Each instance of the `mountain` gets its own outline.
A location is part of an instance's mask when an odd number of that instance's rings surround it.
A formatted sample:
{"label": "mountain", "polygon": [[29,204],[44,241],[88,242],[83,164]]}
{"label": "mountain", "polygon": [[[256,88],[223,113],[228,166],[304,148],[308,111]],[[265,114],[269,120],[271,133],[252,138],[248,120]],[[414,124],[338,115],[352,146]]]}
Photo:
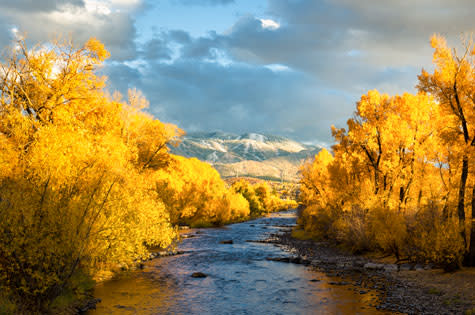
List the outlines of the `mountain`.
{"label": "mountain", "polygon": [[244,176],[278,179],[289,181],[298,181],[298,170],[303,161],[312,157],[321,150],[318,146],[307,145],[279,136],[248,133],[241,135],[219,132],[210,132],[188,133],[182,140],[179,146],[170,148],[172,153],[187,157],[194,157],[212,164],[223,177]]}

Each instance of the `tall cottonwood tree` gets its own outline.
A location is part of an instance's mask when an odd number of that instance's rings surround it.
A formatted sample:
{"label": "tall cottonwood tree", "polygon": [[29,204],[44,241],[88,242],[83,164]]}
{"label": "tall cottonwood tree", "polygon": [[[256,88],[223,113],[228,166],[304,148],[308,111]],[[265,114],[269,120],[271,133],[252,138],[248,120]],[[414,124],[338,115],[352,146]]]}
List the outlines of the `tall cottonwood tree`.
{"label": "tall cottonwood tree", "polygon": [[348,121],[348,140],[352,145],[353,153],[362,164],[363,170],[367,170],[372,181],[374,194],[385,207],[402,209],[406,207],[409,198],[415,199],[410,194],[418,176],[422,175],[417,173],[422,169],[421,160],[430,160],[434,157],[431,148],[436,148],[436,140],[433,134],[433,122],[437,114],[436,104],[425,94],[413,95],[406,93],[401,96],[391,97],[385,94],[381,94],[377,91],[369,91],[357,104],[357,110],[354,118]]}
{"label": "tall cottonwood tree", "polygon": [[[473,221],[475,217],[475,185],[474,181],[475,135],[475,47],[471,39],[465,41],[462,53],[458,54],[456,50],[449,47],[443,37],[435,35],[431,38],[431,44],[434,49],[433,60],[435,67],[433,74],[423,70],[419,78],[418,89],[434,96],[440,105],[445,124],[440,127],[439,133],[442,141],[446,142],[456,154],[455,156],[460,162],[459,170],[457,214],[462,226],[465,228],[468,224],[472,236],[467,236],[464,228],[463,235],[468,249],[465,258],[466,265],[475,265],[475,225]],[[467,204],[471,209],[471,218],[466,218],[466,208]],[[466,197],[469,190],[471,190],[471,196]],[[468,239],[472,241],[468,244]]]}
{"label": "tall cottonwood tree", "polygon": [[[454,207],[449,195],[453,190],[449,180],[453,170],[439,166],[451,158],[442,155],[450,151],[440,145],[440,139],[436,131],[441,122],[440,108],[430,95],[424,93],[390,96],[373,90],[362,96],[358,104],[354,117],[348,121],[348,130],[332,128],[336,144],[332,147],[333,157],[326,151],[322,151],[302,169],[301,190],[301,200],[306,206],[299,220],[306,232],[313,236],[336,239],[355,251],[378,249],[402,258],[438,263],[449,269],[458,266],[464,251],[463,241],[459,231],[459,222],[451,219],[442,220],[444,209]],[[449,166],[453,166],[453,161],[448,161]]]}
{"label": "tall cottonwood tree", "polygon": [[430,261],[442,265],[448,269],[458,267],[464,252],[463,239],[459,232],[460,223],[458,219],[447,218],[446,214],[456,207],[453,177],[459,174],[456,159],[459,154],[456,147],[446,141],[449,137],[441,131],[441,127],[452,123],[435,97],[422,91],[416,95],[406,93],[402,95],[390,96],[373,90],[362,96],[358,103],[354,117],[347,122],[347,130],[331,128],[336,144],[332,147],[333,155],[323,150],[308,164],[303,167],[301,183],[301,201],[307,206],[299,220],[305,231],[314,236],[336,239],[356,251],[379,249],[395,255],[398,259],[403,257],[420,261]]}

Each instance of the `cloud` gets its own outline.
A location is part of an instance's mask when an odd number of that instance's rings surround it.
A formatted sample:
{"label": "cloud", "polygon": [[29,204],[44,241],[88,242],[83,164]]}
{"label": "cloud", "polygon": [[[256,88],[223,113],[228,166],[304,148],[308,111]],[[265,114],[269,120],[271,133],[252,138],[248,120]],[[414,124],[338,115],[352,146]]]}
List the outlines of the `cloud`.
{"label": "cloud", "polygon": [[85,4],[83,0],[44,0],[40,1],[22,0],[5,0],[0,3],[0,8],[4,10],[14,10],[20,12],[47,12],[54,11],[66,6],[84,7]]}
{"label": "cloud", "polygon": [[157,36],[146,42],[143,46],[142,57],[147,60],[170,60],[172,55],[172,51],[170,47],[168,47],[168,42],[163,38]]}
{"label": "cloud", "polygon": [[[426,2],[422,5],[404,1],[381,4],[377,1],[294,1],[270,0],[268,10],[269,16],[262,18],[249,14],[241,16],[225,33],[212,32],[200,37],[191,37],[188,33],[177,30],[162,32],[153,46],[157,55],[167,56],[165,47],[174,47],[174,58],[163,63],[151,54],[143,55],[147,60],[137,84],[150,99],[152,108],[160,119],[173,122],[187,130],[222,130],[240,133],[249,131],[280,134],[300,140],[331,143],[330,128],[332,124],[342,127],[353,112],[355,103],[363,93],[375,88],[387,93],[394,94],[413,89],[422,66],[430,66],[432,52],[427,40],[432,33],[445,31],[446,36],[456,37],[457,32],[469,29],[475,24],[462,17],[475,12],[465,0],[461,2],[462,9],[444,10],[453,5],[446,1]],[[442,21],[443,12],[451,13]]]}
{"label": "cloud", "polygon": [[118,62],[112,62],[102,69],[103,74],[108,75],[109,81],[114,86],[111,86],[111,92],[118,91],[122,93],[123,95],[127,95],[127,91],[136,87],[141,87],[141,74],[139,70],[135,67],[128,66],[122,63]]}
{"label": "cloud", "polygon": [[[233,63],[226,65],[193,58],[181,58],[172,63],[148,62],[139,75],[132,69],[125,70],[122,65],[108,68],[110,80],[114,87],[122,89],[136,85],[146,94],[151,103],[150,111],[161,120],[175,123],[187,131],[206,130],[221,130],[237,133],[252,132],[267,133],[288,136],[301,140],[310,139],[327,139],[329,131],[328,124],[317,124],[322,119],[335,123],[335,116],[343,123],[347,118],[346,114],[354,105],[342,96],[334,97],[328,95],[318,87],[318,83],[311,76],[288,69],[276,71],[264,66],[257,66],[240,63]],[[329,101],[336,102],[332,110],[325,107]]]}
{"label": "cloud", "polygon": [[[105,1],[87,0],[81,1],[77,0],[63,1],[23,1],[8,1],[0,3],[0,18],[6,26],[17,28],[21,34],[26,34],[27,42],[34,43],[47,41],[60,35],[64,37],[71,36],[77,44],[85,42],[90,37],[96,37],[102,41],[111,52],[112,58],[116,60],[128,60],[136,58],[137,50],[135,42],[136,32],[134,19],[131,13],[140,8],[141,2],[137,0],[113,0]],[[10,44],[10,39],[0,35],[0,45],[5,46]],[[33,3],[30,7],[29,3]]]}
{"label": "cloud", "polygon": [[[279,134],[308,142],[331,142],[329,129],[332,124],[343,126],[354,110],[354,104],[367,90],[376,88],[390,94],[413,91],[421,68],[431,66],[432,50],[428,42],[432,33],[440,33],[448,38],[451,45],[458,42],[459,34],[475,29],[473,0],[461,0],[456,3],[448,0],[393,1],[357,0],[268,0],[265,11],[239,14],[224,32],[212,31],[203,36],[194,37],[184,30],[170,30],[159,28],[148,38],[137,41],[138,32],[135,23],[145,3],[139,0],[105,0],[37,1],[28,8],[26,0],[0,2],[0,44],[11,38],[10,29],[17,26],[20,31],[26,31],[31,40],[45,40],[57,29],[72,34],[75,40],[82,41],[91,35],[100,38],[111,52],[113,61],[103,70],[109,75],[112,86],[126,93],[127,88],[136,87],[142,90],[151,101],[151,110],[162,120],[176,123],[187,130],[220,130],[234,132],[255,132]],[[225,0],[169,0],[181,10],[194,9],[188,6],[220,6],[220,10],[242,10],[239,1]]]}
{"label": "cloud", "polygon": [[273,30],[278,29],[280,26],[280,24],[270,19],[260,19],[262,28]]}
{"label": "cloud", "polygon": [[235,60],[257,65],[284,64],[288,67],[314,76],[321,84],[333,89],[342,89],[353,94],[356,98],[368,89],[383,88],[392,93],[413,90],[417,75],[422,67],[431,67],[432,50],[428,42],[432,33],[441,33],[456,43],[461,33],[475,30],[475,20],[468,18],[475,13],[475,8],[472,1],[465,0],[455,5],[449,1],[378,1],[374,0],[354,1],[347,0],[325,1],[295,1],[271,0],[267,11],[272,21],[279,21],[279,28],[263,29],[263,19],[250,15],[241,17],[229,30],[208,46],[219,45]]}

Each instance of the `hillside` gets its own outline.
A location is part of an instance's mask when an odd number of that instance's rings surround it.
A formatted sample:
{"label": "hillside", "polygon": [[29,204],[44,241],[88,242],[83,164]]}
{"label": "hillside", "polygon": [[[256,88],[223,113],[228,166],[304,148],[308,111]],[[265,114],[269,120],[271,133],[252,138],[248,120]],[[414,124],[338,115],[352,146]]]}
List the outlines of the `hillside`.
{"label": "hillside", "polygon": [[191,133],[185,136],[179,146],[171,148],[172,153],[187,157],[194,157],[207,162],[213,165],[223,177],[246,176],[263,178],[280,179],[287,181],[296,181],[299,167],[304,160],[313,157],[320,149],[319,147],[303,144],[280,136],[266,135],[251,133],[240,135],[218,132],[210,133]]}

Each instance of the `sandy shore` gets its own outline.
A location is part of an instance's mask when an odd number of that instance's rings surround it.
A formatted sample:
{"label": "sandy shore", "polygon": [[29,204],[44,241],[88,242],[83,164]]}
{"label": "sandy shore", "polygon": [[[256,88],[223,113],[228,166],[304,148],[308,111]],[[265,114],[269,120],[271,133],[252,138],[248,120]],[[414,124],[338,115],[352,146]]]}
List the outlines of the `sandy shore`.
{"label": "sandy shore", "polygon": [[327,242],[317,242],[309,240],[300,240],[292,238],[289,231],[273,234],[267,241],[282,247],[298,259],[290,262],[304,263],[331,276],[341,277],[344,283],[353,284],[361,288],[363,293],[365,288],[379,291],[380,304],[376,307],[380,310],[411,314],[471,314],[470,309],[475,315],[475,268],[468,268],[452,273],[446,273],[439,269],[434,269],[429,266],[405,264],[401,265],[393,264],[394,258],[381,259],[377,257],[372,257],[352,255],[341,250]]}

